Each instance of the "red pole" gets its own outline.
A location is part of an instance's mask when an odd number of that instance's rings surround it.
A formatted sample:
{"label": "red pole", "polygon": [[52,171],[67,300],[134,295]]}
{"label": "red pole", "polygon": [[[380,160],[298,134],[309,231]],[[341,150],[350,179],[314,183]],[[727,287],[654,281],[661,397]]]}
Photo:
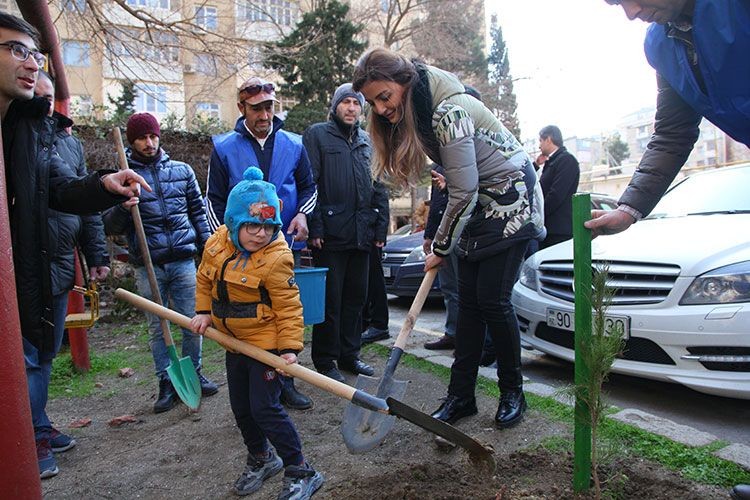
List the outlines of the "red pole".
{"label": "red pole", "polygon": [[[76,371],[84,373],[90,370],[90,360],[87,337],[87,328],[69,328],[68,333],[72,362]],[[82,294],[71,291],[68,296],[68,313],[80,313],[85,311],[85,302]],[[77,251],[75,254],[75,283],[83,286],[84,282],[81,269],[81,265]]]}
{"label": "red pole", "polygon": [[5,176],[5,166],[2,154],[2,139],[0,133],[0,319],[0,360],[0,416],[0,460],[3,470],[0,476],[0,491],[3,497],[25,499],[42,497],[27,382],[24,363],[22,341],[16,291]]}

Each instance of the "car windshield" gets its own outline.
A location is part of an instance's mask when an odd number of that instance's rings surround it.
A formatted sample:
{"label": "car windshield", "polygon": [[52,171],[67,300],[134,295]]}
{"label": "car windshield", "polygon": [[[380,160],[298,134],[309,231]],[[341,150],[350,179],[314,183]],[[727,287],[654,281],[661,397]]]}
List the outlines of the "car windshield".
{"label": "car windshield", "polygon": [[718,169],[705,174],[697,175],[688,177],[668,191],[647,218],[654,218],[677,217],[689,215],[698,215],[750,213],[750,197],[747,192],[750,185],[750,166],[746,167]]}

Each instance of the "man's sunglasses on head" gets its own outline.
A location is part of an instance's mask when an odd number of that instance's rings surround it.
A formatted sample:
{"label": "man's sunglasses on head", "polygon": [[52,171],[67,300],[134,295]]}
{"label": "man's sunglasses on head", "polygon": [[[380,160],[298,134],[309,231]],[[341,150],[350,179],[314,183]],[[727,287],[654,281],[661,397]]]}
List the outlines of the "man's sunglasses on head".
{"label": "man's sunglasses on head", "polygon": [[0,43],[0,45],[9,48],[12,56],[19,61],[25,62],[28,58],[31,55],[40,68],[44,68],[46,64],[47,60],[46,56],[36,49],[30,49],[21,43],[12,41],[10,42]]}
{"label": "man's sunglasses on head", "polygon": [[262,92],[269,94],[273,93],[275,89],[273,83],[267,83],[265,84],[260,84],[252,85],[244,88],[239,92],[248,94],[248,97],[252,97]]}

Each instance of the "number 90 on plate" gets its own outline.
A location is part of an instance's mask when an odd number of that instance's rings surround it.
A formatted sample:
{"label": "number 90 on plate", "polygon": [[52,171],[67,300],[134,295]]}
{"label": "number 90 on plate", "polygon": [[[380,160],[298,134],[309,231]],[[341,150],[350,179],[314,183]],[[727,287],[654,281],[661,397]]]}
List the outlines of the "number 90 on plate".
{"label": "number 90 on plate", "polygon": [[[548,308],[546,322],[548,326],[569,331],[574,331],[575,327],[575,312],[551,308]],[[630,338],[630,318],[626,316],[610,315],[605,315],[605,334],[609,334],[614,328],[621,328],[623,333],[622,337],[624,341]]]}

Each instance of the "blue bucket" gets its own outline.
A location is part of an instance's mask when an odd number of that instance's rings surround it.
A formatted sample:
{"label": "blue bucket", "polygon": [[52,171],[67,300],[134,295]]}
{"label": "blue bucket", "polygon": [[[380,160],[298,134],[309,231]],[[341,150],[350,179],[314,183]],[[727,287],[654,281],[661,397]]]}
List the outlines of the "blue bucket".
{"label": "blue bucket", "polygon": [[300,297],[303,308],[303,319],[305,325],[311,325],[323,322],[325,317],[325,295],[326,275],[328,268],[314,268],[295,268],[295,279],[300,292]]}

